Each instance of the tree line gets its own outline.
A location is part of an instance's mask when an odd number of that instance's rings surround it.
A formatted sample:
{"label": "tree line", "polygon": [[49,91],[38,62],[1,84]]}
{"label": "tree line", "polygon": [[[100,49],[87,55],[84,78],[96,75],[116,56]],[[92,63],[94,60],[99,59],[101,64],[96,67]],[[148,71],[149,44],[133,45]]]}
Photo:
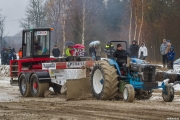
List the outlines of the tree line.
{"label": "tree line", "polygon": [[52,37],[52,45],[57,44],[61,49],[62,52],[64,48],[64,43],[68,41],[73,41],[76,43],[84,44],[88,50],[88,45],[91,41],[96,40],[100,40],[102,44],[101,45],[102,50],[107,42],[111,40],[125,40],[128,42],[129,46],[134,39],[139,43],[144,42],[148,50],[148,55],[147,60],[153,62],[161,62],[161,56],[159,51],[161,43],[164,38],[170,40],[175,50],[177,59],[180,55],[178,52],[179,44],[180,33],[179,35],[180,23],[179,21],[180,17],[180,0],[30,0],[26,9],[26,17],[20,21],[21,27],[25,28],[42,27],[53,27],[54,31]]}

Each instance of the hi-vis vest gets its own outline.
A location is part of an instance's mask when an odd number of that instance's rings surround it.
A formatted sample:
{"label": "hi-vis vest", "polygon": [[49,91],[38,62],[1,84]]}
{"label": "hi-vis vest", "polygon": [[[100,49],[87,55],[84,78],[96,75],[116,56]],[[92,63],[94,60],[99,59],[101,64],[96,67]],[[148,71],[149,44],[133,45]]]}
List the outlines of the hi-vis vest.
{"label": "hi-vis vest", "polygon": [[[110,48],[110,45],[106,45],[106,48]],[[112,43],[111,46],[112,47],[113,47]]]}

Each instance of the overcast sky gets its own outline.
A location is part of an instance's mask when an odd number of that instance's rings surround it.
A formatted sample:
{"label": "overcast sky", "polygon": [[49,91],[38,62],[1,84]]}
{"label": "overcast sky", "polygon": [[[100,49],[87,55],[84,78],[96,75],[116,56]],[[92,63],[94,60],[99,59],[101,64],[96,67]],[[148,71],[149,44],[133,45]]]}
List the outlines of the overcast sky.
{"label": "overcast sky", "polygon": [[25,10],[27,6],[29,0],[0,0],[0,9],[3,9],[0,12],[2,15],[6,16],[5,27],[5,35],[12,36],[16,34],[17,33],[23,29],[20,27],[19,20],[23,18],[24,16],[25,18]]}

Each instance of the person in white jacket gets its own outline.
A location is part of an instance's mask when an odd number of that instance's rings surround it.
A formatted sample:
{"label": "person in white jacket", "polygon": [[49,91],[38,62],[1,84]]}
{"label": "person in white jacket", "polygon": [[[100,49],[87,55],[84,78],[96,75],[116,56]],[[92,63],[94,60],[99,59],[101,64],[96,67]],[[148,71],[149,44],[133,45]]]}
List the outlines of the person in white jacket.
{"label": "person in white jacket", "polygon": [[144,60],[145,60],[145,59],[147,56],[147,49],[144,43],[141,43],[141,47],[139,49],[138,54],[138,58]]}

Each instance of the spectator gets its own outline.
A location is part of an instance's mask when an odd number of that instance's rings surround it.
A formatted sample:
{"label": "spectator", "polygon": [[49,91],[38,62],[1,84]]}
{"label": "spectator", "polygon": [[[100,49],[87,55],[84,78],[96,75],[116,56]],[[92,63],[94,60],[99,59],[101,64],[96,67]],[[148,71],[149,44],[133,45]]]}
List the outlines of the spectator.
{"label": "spectator", "polygon": [[133,40],[131,45],[130,46],[130,52],[131,58],[138,58],[138,55],[139,47],[136,42],[137,41]]}
{"label": "spectator", "polygon": [[170,52],[171,45],[170,40],[167,40],[167,47],[165,53],[166,54],[168,54],[169,50]]}
{"label": "spectator", "polygon": [[18,52],[19,59],[23,58],[22,57],[22,48],[20,48]]}
{"label": "spectator", "polygon": [[[105,47],[105,51],[107,55],[107,58],[110,58],[111,57],[110,53],[111,52],[111,54],[113,54],[115,50],[114,51],[114,47],[112,43],[111,45],[109,41]],[[110,50],[111,50],[111,51],[110,51]]]}
{"label": "spectator", "polygon": [[8,54],[6,49],[4,49],[3,56],[3,64],[6,65],[8,64]]}
{"label": "spectator", "polygon": [[91,48],[92,52],[91,50],[92,54],[92,59],[95,60],[96,60],[96,53],[95,46],[92,46],[92,50]]}
{"label": "spectator", "polygon": [[8,53],[8,61],[7,59],[8,63],[7,61],[8,65],[10,64],[10,60],[12,60],[12,58],[13,54],[12,56],[13,53],[10,47],[9,46]]}
{"label": "spectator", "polygon": [[12,52],[12,56],[13,60],[16,60],[17,58],[15,49],[13,47]]}
{"label": "spectator", "polygon": [[96,59],[97,61],[101,59],[101,49],[99,45],[98,44],[95,48],[96,55]]}
{"label": "spectator", "polygon": [[4,57],[3,56],[5,48],[3,48],[1,52],[1,65],[5,64],[4,63]]}
{"label": "spectator", "polygon": [[71,47],[69,45],[68,48],[66,50],[66,54],[68,57],[71,56],[70,49],[71,51]]}
{"label": "spectator", "polygon": [[141,47],[139,48],[138,57],[140,59],[145,60],[145,59],[147,56],[147,49],[144,43],[141,43]]}
{"label": "spectator", "polygon": [[90,46],[89,49],[89,56],[92,57],[92,46]]}
{"label": "spectator", "polygon": [[168,65],[167,64],[168,69],[173,69],[173,62],[175,57],[175,53],[173,48],[170,48],[169,52],[167,53]]}
{"label": "spectator", "polygon": [[54,47],[52,51],[53,56],[55,57],[59,57],[60,55],[60,51],[58,47],[57,49],[57,45],[54,45]]}
{"label": "spectator", "polygon": [[163,39],[163,42],[160,47],[160,51],[162,56],[162,61],[164,69],[167,65],[167,56],[166,52],[167,44],[166,39]]}

